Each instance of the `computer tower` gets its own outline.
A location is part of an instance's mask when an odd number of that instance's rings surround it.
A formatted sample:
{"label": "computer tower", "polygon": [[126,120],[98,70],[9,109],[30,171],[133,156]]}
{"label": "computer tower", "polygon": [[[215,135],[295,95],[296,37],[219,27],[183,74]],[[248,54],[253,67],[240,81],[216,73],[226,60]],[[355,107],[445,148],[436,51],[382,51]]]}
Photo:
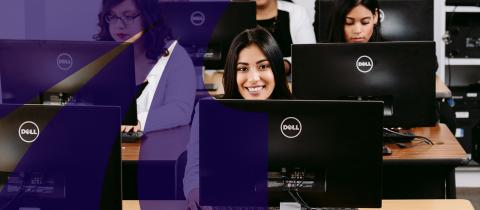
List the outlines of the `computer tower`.
{"label": "computer tower", "polygon": [[454,101],[453,109],[455,113],[455,117],[456,129],[455,136],[466,152],[473,155],[474,145],[480,136],[475,137],[474,134],[475,128],[480,120],[480,90],[473,86],[467,87],[451,87],[452,92]]}
{"label": "computer tower", "polygon": [[472,147],[472,151],[471,156],[472,154],[472,159],[478,163],[480,163],[480,121],[478,121],[472,130],[472,142],[473,146]]}

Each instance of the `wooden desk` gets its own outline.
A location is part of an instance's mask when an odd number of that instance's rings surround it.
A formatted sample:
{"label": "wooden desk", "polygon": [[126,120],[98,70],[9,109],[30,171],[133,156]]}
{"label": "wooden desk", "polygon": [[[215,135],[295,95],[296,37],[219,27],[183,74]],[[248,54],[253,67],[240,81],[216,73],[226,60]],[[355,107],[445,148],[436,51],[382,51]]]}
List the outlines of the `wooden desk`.
{"label": "wooden desk", "polygon": [[[383,198],[390,199],[427,199],[456,198],[455,179],[455,167],[459,166],[467,161],[467,155],[461,146],[445,124],[438,124],[434,127],[415,128],[411,130],[417,135],[424,136],[434,141],[435,145],[420,144],[416,146],[402,149],[393,143],[388,145],[392,150],[392,156],[384,156],[384,175]],[[407,147],[416,143],[408,143]]]}
{"label": "wooden desk", "polygon": [[145,134],[146,138],[140,142],[130,143],[122,143],[122,160],[125,161],[152,160],[168,160],[173,161],[177,160],[181,153],[185,151],[189,138],[190,132],[190,126],[184,126],[176,128],[153,132]]}
{"label": "wooden desk", "polygon": [[[426,127],[414,128],[410,131],[417,135],[426,137],[433,141],[435,145],[420,144],[410,148],[401,148],[393,143],[388,145],[392,150],[392,155],[388,156],[384,156],[384,161],[386,164],[398,162],[403,163],[413,164],[425,162],[429,163],[441,161],[443,163],[447,162],[453,164],[461,164],[467,161],[467,155],[461,146],[445,124],[440,123],[433,127]],[[411,146],[419,142],[407,143],[404,145]]]}
{"label": "wooden desk", "polygon": [[[219,95],[224,94],[223,84],[222,81],[223,75],[223,71],[205,71],[204,76],[204,83],[212,83],[217,85],[217,90],[213,91],[209,91],[210,96],[215,96]],[[453,95],[452,94],[450,90],[438,76],[436,76],[436,98],[449,98]],[[290,89],[291,87],[291,83],[289,83],[290,85]]]}
{"label": "wooden desk", "polygon": [[[183,194],[181,185],[181,181],[178,181],[180,177],[183,177],[184,165],[177,167],[179,158],[186,149],[190,134],[190,126],[184,126],[176,128],[146,133],[141,142],[131,143],[122,143],[122,163],[123,169],[122,173],[123,195],[125,199],[139,199],[138,196],[145,199],[174,199]],[[160,188],[163,190],[158,190]]]}
{"label": "wooden desk", "polygon": [[224,94],[223,81],[222,83],[223,77],[223,71],[212,71],[206,70],[208,71],[204,71],[203,78],[204,83],[206,84],[208,83],[217,85],[217,90],[208,92],[211,96],[215,96]]}
{"label": "wooden desk", "polygon": [[[469,200],[454,199],[449,200],[382,200],[382,208],[360,208],[360,210],[378,209],[381,210],[475,210]],[[185,200],[170,200],[168,201],[142,201],[142,205],[146,205],[145,210],[156,209],[181,210],[185,209]],[[123,210],[140,210],[139,201],[133,200],[123,200]]]}
{"label": "wooden desk", "polygon": [[[414,147],[402,149],[393,143],[388,146],[392,149],[392,156],[384,156],[384,198],[389,199],[425,199],[456,198],[454,168],[467,161],[467,154],[447,127],[443,124],[439,124],[434,127],[416,128],[411,130],[417,135],[424,136],[430,138],[436,145],[431,145],[421,144]],[[158,145],[154,147],[148,147],[151,152],[161,153],[154,159],[161,160],[168,160],[174,162],[184,150],[188,137],[181,141],[175,141],[167,139],[160,141],[155,141]],[[122,156],[125,161],[129,162],[138,161],[140,152],[140,143],[124,143]],[[167,151],[155,150],[155,148],[171,148]],[[141,160],[153,160],[145,155]],[[125,183],[127,186],[132,183]]]}

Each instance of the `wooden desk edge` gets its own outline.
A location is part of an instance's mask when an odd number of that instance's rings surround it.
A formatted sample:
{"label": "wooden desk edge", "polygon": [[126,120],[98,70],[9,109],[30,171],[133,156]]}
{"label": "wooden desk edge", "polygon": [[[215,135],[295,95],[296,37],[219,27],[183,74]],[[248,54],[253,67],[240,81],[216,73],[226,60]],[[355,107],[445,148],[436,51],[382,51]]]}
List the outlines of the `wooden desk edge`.
{"label": "wooden desk edge", "polygon": [[[474,210],[473,206],[470,201],[463,199],[437,199],[425,200],[382,200],[382,208],[360,208],[360,210],[378,209],[385,210],[453,210]],[[163,207],[168,207],[172,210],[181,210],[185,209],[186,204],[184,200],[174,200],[170,201],[147,201],[148,202],[159,202],[159,208],[161,204],[163,202]],[[123,200],[123,210],[140,210],[140,204],[138,200]]]}

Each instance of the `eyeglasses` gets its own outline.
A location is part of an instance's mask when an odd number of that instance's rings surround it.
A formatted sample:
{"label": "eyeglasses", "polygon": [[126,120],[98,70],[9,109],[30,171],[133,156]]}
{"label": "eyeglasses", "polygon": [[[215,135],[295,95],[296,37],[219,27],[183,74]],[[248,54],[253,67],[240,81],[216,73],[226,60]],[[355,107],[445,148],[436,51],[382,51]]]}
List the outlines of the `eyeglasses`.
{"label": "eyeglasses", "polygon": [[114,15],[106,15],[105,17],[105,21],[110,24],[117,24],[120,19],[125,25],[129,25],[133,23],[136,18],[140,16],[140,14],[136,14],[138,15],[130,16],[119,16],[121,17]]}

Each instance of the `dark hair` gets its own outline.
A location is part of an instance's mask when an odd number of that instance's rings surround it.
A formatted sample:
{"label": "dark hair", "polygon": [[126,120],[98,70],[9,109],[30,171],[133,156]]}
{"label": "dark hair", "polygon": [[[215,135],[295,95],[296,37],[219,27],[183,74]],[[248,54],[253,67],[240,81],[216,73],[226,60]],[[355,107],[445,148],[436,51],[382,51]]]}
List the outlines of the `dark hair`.
{"label": "dark hair", "polygon": [[328,39],[331,42],[346,42],[344,34],[344,26],[346,17],[349,12],[355,7],[359,5],[362,5],[369,9],[373,14],[378,13],[377,19],[378,19],[377,24],[375,24],[372,36],[368,42],[375,41],[381,41],[382,39],[380,32],[380,18],[378,12],[380,8],[377,0],[335,0],[330,16],[330,19],[328,27],[329,30]]}
{"label": "dark hair", "polygon": [[[143,21],[144,35],[144,43],[146,51],[145,56],[149,59],[157,61],[162,55],[168,55],[169,53],[166,44],[171,38],[170,31],[166,26],[162,17],[159,11],[159,0],[132,0],[140,11]],[[98,25],[100,28],[100,32],[94,36],[94,39],[101,41],[114,41],[109,30],[109,24],[105,21],[105,16],[110,14],[112,8],[126,0],[103,0],[102,5],[102,9],[98,16]]]}
{"label": "dark hair", "polygon": [[229,49],[224,70],[223,82],[225,93],[224,98],[235,99],[241,99],[242,97],[239,92],[237,82],[237,64],[240,51],[253,44],[257,45],[262,50],[270,64],[274,76],[275,86],[270,99],[291,99],[292,95],[288,87],[285,73],[283,57],[281,50],[273,37],[267,30],[260,27],[257,27],[252,29],[248,29],[238,34],[232,42]]}

